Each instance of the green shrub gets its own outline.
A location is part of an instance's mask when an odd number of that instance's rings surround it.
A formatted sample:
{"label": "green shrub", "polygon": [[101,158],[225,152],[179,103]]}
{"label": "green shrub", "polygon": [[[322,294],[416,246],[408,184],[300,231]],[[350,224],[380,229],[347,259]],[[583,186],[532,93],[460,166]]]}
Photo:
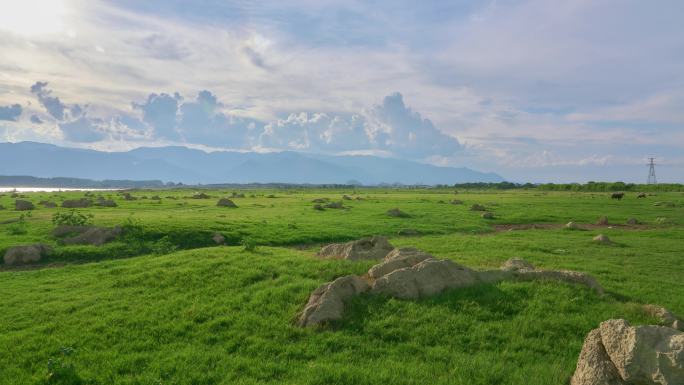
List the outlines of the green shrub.
{"label": "green shrub", "polygon": [[248,238],[243,238],[240,243],[243,247],[244,251],[250,252],[254,252],[258,250],[258,245],[254,239]]}
{"label": "green shrub", "polygon": [[159,255],[168,254],[173,252],[177,250],[177,246],[171,242],[169,236],[164,236],[152,245],[152,253]]}
{"label": "green shrub", "polygon": [[75,210],[71,210],[68,212],[57,212],[53,214],[52,221],[54,225],[85,226],[90,225],[94,216],[91,214],[83,214]]}

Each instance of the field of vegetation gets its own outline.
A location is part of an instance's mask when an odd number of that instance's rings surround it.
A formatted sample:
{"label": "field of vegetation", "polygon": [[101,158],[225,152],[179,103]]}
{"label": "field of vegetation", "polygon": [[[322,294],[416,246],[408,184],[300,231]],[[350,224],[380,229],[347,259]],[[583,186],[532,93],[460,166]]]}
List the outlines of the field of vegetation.
{"label": "field of vegetation", "polygon": [[[568,384],[586,333],[608,318],[624,318],[635,324],[658,323],[643,311],[643,304],[657,304],[684,316],[684,193],[657,191],[637,199],[637,192],[628,192],[622,200],[611,199],[609,192],[526,190],[383,189],[375,188],[317,189],[201,189],[128,190],[128,199],[119,191],[0,194],[0,256],[13,246],[41,243],[52,249],[41,261],[26,266],[0,266],[0,384],[539,384]],[[520,257],[544,269],[572,269],[592,274],[608,292],[603,297],[584,287],[555,282],[503,282],[447,291],[433,297],[410,301],[363,294],[352,301],[343,320],[323,328],[300,328],[294,323],[313,289],[342,275],[363,274],[378,261],[323,260],[315,255],[322,244],[384,234],[395,247],[414,247],[478,270],[496,268],[511,257]],[[117,238],[100,246],[71,244],[52,232],[62,224],[122,228]],[[116,204],[73,208],[62,208],[62,201],[84,199],[94,202],[112,201]],[[495,218],[486,220],[469,206],[482,204]],[[35,209],[15,211],[16,199],[31,201]],[[600,245],[591,239],[598,234],[606,234],[613,243]],[[217,207],[219,198],[229,198],[237,207]],[[395,217],[386,214],[395,207],[407,215]],[[580,224],[577,231],[563,227],[570,221]],[[607,216],[609,225],[594,225],[601,216]],[[342,208],[325,208],[331,203],[341,203]]]}

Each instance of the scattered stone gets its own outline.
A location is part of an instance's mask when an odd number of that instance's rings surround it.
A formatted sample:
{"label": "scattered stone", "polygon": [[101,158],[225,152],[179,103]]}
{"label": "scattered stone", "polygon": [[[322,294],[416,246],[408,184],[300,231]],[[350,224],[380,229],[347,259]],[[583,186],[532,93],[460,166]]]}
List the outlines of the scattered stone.
{"label": "scattered stone", "polygon": [[343,317],[345,302],[368,289],[368,282],[357,276],[351,275],[338,278],[331,282],[323,284],[312,293],[307,304],[299,317],[297,324],[302,327],[314,326],[319,325],[333,321],[339,320]]}
{"label": "scattered stone", "polygon": [[391,217],[399,217],[403,218],[410,217],[410,215],[404,212],[397,208],[394,208],[387,211],[386,214]]}
{"label": "scattered stone", "polygon": [[212,235],[212,240],[218,245],[223,245],[225,242],[225,238],[222,234],[218,233],[214,233],[213,237]]}
{"label": "scattered stone", "polygon": [[664,307],[650,304],[643,306],[646,313],[653,317],[657,318],[661,321],[662,325],[667,326],[684,332],[684,322]]}
{"label": "scattered stone", "polygon": [[313,207],[314,210],[323,211],[326,209],[320,204],[315,204]]}
{"label": "scattered stone", "polygon": [[63,201],[62,203],[62,207],[65,208],[86,208],[91,206],[92,205],[92,201],[86,198],[79,198],[81,199],[67,200]]}
{"label": "scattered stone", "polygon": [[494,219],[495,217],[494,213],[490,212],[485,212],[481,214],[481,218],[486,219]]}
{"label": "scattered stone", "polygon": [[82,226],[60,225],[53,230],[53,236],[60,238],[63,237],[62,242],[67,245],[74,244],[100,246],[106,243],[114,240],[120,236],[122,232],[121,228],[117,226],[111,228],[94,226]]}
{"label": "scattered stone", "polygon": [[324,206],[325,208],[336,209],[340,209],[344,208],[343,204],[340,200],[340,202],[331,202],[329,203]]}
{"label": "scattered stone", "polygon": [[485,211],[486,209],[483,205],[479,204],[472,204],[470,208],[471,211]]}
{"label": "scattered stone", "polygon": [[668,219],[670,218],[661,217],[657,217],[655,220],[655,223],[662,225],[672,224],[672,220]]}
{"label": "scattered stone", "polygon": [[626,225],[638,225],[639,223],[639,221],[635,218],[632,217],[628,219],[626,223],[628,224]]}
{"label": "scattered stone", "polygon": [[604,244],[609,244],[613,242],[609,239],[609,237],[603,234],[598,234],[600,235],[595,236],[592,240],[597,243]]}
{"label": "scattered stone", "polygon": [[599,327],[589,333],[579,357],[576,370],[571,380],[571,385],[593,385],[606,384],[625,385],[629,384],[650,385],[672,385],[684,383],[684,333],[669,327],[648,325],[633,327],[624,319],[612,319],[601,323]]}
{"label": "scattered stone", "polygon": [[15,200],[15,210],[18,211],[24,211],[36,209],[33,203],[29,201],[16,199],[18,200]]}
{"label": "scattered stone", "polygon": [[511,258],[504,263],[501,267],[501,270],[508,271],[531,271],[535,270],[535,266],[532,264],[520,258]]}
{"label": "scattered stone", "polygon": [[461,200],[457,199],[452,199],[450,203],[454,205],[461,205],[465,203]]}
{"label": "scattered stone", "polygon": [[192,199],[207,199],[211,198],[210,196],[202,192],[203,193],[197,193],[192,196]]}
{"label": "scattered stone", "polygon": [[576,223],[572,221],[570,222],[568,222],[565,226],[566,229],[573,230],[577,230],[579,229],[579,225]]}
{"label": "scattered stone", "polygon": [[217,206],[220,207],[224,207],[235,208],[239,207],[231,200],[226,198],[222,198],[217,202]]}
{"label": "scattered stone", "polygon": [[34,244],[32,245],[15,246],[10,248],[5,252],[4,259],[4,263],[7,265],[18,265],[31,263],[40,261],[42,257],[50,253],[52,250],[50,246],[42,244]]}
{"label": "scattered stone", "polygon": [[375,236],[368,238],[364,238],[354,241],[343,243],[335,243],[325,246],[318,252],[318,256],[326,258],[330,258],[354,260],[365,259],[380,259],[384,257],[395,248],[389,243],[385,237],[379,236]]}
{"label": "scattered stone", "polygon": [[421,234],[421,232],[417,230],[413,229],[402,229],[397,232],[397,235],[402,236],[416,236]]}
{"label": "scattered stone", "polygon": [[609,225],[609,222],[607,217],[605,216],[603,216],[599,218],[596,224],[597,225],[601,226],[605,226]]}

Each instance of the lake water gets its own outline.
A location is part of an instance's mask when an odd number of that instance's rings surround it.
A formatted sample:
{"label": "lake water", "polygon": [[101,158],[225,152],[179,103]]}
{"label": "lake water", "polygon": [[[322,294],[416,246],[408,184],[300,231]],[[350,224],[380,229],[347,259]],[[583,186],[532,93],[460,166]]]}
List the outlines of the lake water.
{"label": "lake water", "polygon": [[4,187],[0,186],[0,192],[11,192],[16,190],[16,192],[48,192],[71,191],[111,191],[122,190],[120,189],[90,188],[77,188],[43,187]]}

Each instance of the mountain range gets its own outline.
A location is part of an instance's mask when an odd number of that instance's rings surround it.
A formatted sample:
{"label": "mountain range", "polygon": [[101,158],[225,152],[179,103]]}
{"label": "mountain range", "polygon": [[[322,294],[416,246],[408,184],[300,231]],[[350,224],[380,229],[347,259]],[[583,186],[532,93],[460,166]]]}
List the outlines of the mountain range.
{"label": "mountain range", "polygon": [[154,180],[190,184],[249,183],[346,184],[351,182],[369,185],[388,183],[412,184],[452,184],[470,182],[500,182],[504,179],[497,174],[480,172],[466,168],[442,167],[405,160],[372,156],[336,156],[286,151],[265,153],[224,151],[207,152],[179,146],[159,147],[142,147],[124,152],[109,152],[65,147],[35,142],[19,142],[15,143],[0,143],[0,175],[27,175],[44,178],[63,177],[102,180]]}

